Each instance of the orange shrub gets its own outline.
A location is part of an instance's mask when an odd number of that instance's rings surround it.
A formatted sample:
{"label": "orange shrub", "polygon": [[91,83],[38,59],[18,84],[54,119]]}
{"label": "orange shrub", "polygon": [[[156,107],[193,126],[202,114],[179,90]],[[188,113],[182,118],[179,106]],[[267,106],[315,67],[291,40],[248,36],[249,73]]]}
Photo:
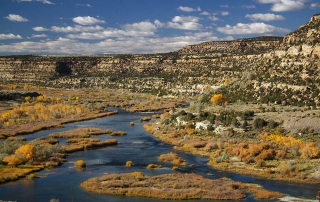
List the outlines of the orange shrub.
{"label": "orange shrub", "polygon": [[299,157],[304,158],[311,159],[318,158],[320,154],[320,153],[317,147],[314,143],[307,143],[302,146],[303,147],[299,150],[301,154],[301,156]]}

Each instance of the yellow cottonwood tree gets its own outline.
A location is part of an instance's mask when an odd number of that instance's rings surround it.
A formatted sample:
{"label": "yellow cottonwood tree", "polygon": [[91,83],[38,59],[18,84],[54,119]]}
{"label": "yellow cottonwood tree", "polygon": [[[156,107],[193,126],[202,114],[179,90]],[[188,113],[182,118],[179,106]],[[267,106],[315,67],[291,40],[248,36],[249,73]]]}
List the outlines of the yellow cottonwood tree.
{"label": "yellow cottonwood tree", "polygon": [[35,148],[34,146],[29,144],[24,144],[26,145],[23,145],[16,150],[15,153],[17,156],[21,155],[23,157],[28,161],[33,158],[33,157],[35,153]]}

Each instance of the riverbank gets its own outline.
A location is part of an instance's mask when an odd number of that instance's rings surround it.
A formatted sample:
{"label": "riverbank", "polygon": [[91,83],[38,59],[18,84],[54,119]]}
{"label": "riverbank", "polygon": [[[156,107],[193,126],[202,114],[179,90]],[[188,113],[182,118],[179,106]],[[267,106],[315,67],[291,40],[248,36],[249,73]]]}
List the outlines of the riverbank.
{"label": "riverbank", "polygon": [[[175,150],[205,157],[209,159],[208,165],[217,170],[252,176],[263,179],[292,182],[297,183],[320,184],[320,171],[317,170],[320,163],[320,159],[307,159],[295,158],[280,160],[275,159],[269,161],[265,160],[260,164],[253,162],[245,162],[240,160],[236,154],[232,155],[232,150],[239,147],[239,145],[244,144],[234,138],[227,140],[222,139],[221,137],[199,136],[193,131],[187,135],[189,130],[183,130],[165,129],[164,125],[160,121],[155,123],[145,124],[143,127],[148,133],[163,142],[173,145]],[[256,145],[251,152],[258,152],[259,148]]]}

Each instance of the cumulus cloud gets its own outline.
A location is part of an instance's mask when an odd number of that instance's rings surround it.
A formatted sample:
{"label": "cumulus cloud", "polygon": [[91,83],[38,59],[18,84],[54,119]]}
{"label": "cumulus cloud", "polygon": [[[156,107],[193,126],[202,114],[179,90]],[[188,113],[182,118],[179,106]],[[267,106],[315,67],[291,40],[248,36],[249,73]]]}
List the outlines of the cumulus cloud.
{"label": "cumulus cloud", "polygon": [[42,34],[38,35],[32,34],[31,38],[44,38],[48,36],[46,34]]}
{"label": "cumulus cloud", "polygon": [[253,5],[241,5],[241,8],[244,9],[254,9],[257,7]]}
{"label": "cumulus cloud", "polygon": [[88,25],[103,24],[105,23],[105,21],[97,19],[93,17],[87,16],[81,17],[83,16],[80,16],[73,18],[73,22],[77,23],[81,25]]}
{"label": "cumulus cloud", "polygon": [[244,17],[251,19],[249,20],[258,21],[272,21],[285,20],[285,18],[283,16],[279,15],[277,15],[269,13],[264,14],[260,13],[256,13],[258,14],[248,14]]}
{"label": "cumulus cloud", "polygon": [[199,14],[202,15],[206,16],[210,15],[208,12],[204,11],[201,13]]}
{"label": "cumulus cloud", "polygon": [[84,26],[77,25],[73,26],[62,27],[52,26],[50,30],[50,31],[55,32],[65,33],[80,32],[91,32],[103,30],[104,28],[98,25],[94,26]]}
{"label": "cumulus cloud", "polygon": [[5,18],[11,21],[18,22],[28,22],[28,19],[25,18],[19,15],[14,14],[10,14],[6,17]]}
{"label": "cumulus cloud", "polygon": [[201,11],[201,8],[200,7],[194,8],[188,7],[180,6],[176,9],[179,10],[186,12],[190,12]]}
{"label": "cumulus cloud", "polygon": [[189,30],[198,30],[202,29],[202,25],[198,23],[199,19],[198,17],[192,16],[175,16],[172,20],[172,22],[168,22],[167,25],[167,27],[176,29]]}
{"label": "cumulus cloud", "polygon": [[21,39],[23,38],[19,35],[9,34],[0,34],[0,40],[4,40],[15,39]]}
{"label": "cumulus cloud", "polygon": [[228,11],[225,11],[221,12],[222,17],[223,16],[225,16],[229,15],[229,12]]}
{"label": "cumulus cloud", "polygon": [[122,26],[123,29],[129,31],[134,31],[151,32],[155,32],[157,29],[157,27],[153,24],[151,22],[145,21],[143,22],[135,23],[131,24],[127,24]]}
{"label": "cumulus cloud", "polygon": [[49,30],[43,27],[33,27],[32,29],[35,31],[47,31]]}
{"label": "cumulus cloud", "polygon": [[274,4],[271,6],[271,10],[274,12],[280,12],[295,11],[300,10],[305,8],[305,4],[306,0],[258,0],[259,3],[264,4]]}
{"label": "cumulus cloud", "polygon": [[161,22],[162,21],[160,21],[156,19],[154,22],[155,26],[159,28],[162,28],[166,26],[166,24]]}
{"label": "cumulus cloud", "polygon": [[53,40],[49,40],[38,42],[25,41],[8,45],[0,45],[0,52],[5,53],[22,53],[26,52],[40,54],[44,54],[87,55],[91,55],[105,53],[109,54],[132,53],[155,53],[175,51],[187,45],[202,43],[206,41],[229,40],[234,38],[229,36],[224,38],[219,38],[215,36],[210,32],[199,32],[195,33],[187,33],[181,36],[165,37],[159,37],[155,36],[151,37],[122,37],[111,39],[107,39],[94,43],[76,41],[76,39],[60,38]]}
{"label": "cumulus cloud", "polygon": [[230,6],[226,5],[220,5],[221,8],[228,8]]}
{"label": "cumulus cloud", "polygon": [[224,27],[218,27],[217,30],[218,31],[222,33],[231,35],[236,34],[268,34],[283,33],[287,33],[291,31],[289,29],[276,27],[271,25],[260,22],[261,23],[251,23],[247,24],[239,23],[234,26],[227,25]]}
{"label": "cumulus cloud", "polygon": [[210,16],[209,19],[213,21],[220,21],[218,20],[220,19],[215,16]]}

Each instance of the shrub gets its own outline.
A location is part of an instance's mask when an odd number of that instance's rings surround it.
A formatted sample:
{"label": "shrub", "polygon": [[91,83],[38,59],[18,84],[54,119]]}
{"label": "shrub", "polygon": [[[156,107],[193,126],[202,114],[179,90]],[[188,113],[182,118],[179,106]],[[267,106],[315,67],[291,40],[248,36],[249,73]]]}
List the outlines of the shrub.
{"label": "shrub", "polygon": [[162,166],[157,164],[149,164],[147,167],[147,169],[151,170],[154,169],[162,168]]}
{"label": "shrub", "polygon": [[261,160],[273,160],[275,156],[276,152],[275,153],[274,149],[269,148],[268,150],[264,150],[259,154],[257,158]]}
{"label": "shrub", "polygon": [[304,144],[302,148],[298,151],[301,152],[301,156],[300,156],[301,158],[312,159],[319,157],[320,153],[317,147],[314,143],[308,143]]}
{"label": "shrub", "polygon": [[264,119],[260,118],[256,118],[253,122],[253,127],[255,130],[259,130],[263,128],[263,127],[267,125],[267,123]]}
{"label": "shrub", "polygon": [[126,163],[126,167],[132,167],[133,163],[132,161],[127,161]]}
{"label": "shrub", "polygon": [[225,103],[226,99],[222,94],[214,94],[211,98],[210,100],[211,104],[215,106],[216,105],[221,105]]}
{"label": "shrub", "polygon": [[86,167],[86,165],[85,161],[81,160],[77,160],[79,161],[76,161],[74,165],[77,167],[82,168]]}
{"label": "shrub", "polygon": [[263,160],[262,159],[258,159],[255,164],[257,167],[265,167],[266,166],[266,162]]}

